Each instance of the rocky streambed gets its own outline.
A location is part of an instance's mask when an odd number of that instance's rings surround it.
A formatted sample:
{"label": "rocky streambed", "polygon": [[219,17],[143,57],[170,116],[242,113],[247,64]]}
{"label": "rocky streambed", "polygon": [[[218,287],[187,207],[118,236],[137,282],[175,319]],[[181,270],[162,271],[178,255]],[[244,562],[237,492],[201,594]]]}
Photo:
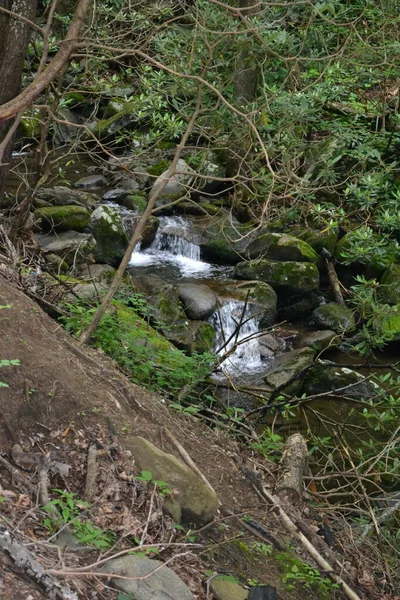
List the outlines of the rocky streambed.
{"label": "rocky streambed", "polygon": [[[273,221],[262,225],[240,222],[226,206],[226,199],[217,196],[212,203],[205,193],[203,179],[196,194],[188,196],[186,188],[189,180],[193,189],[194,171],[181,159],[178,172],[168,184],[159,200],[155,214],[150,219],[141,243],[133,252],[128,270],[130,282],[135,289],[143,293],[152,309],[155,331],[166,343],[184,350],[188,354],[210,351],[218,355],[220,362],[215,378],[217,383],[227,378],[237,384],[262,386],[269,393],[284,392],[287,397],[294,396],[334,394],[339,397],[354,396],[368,398],[376,394],[376,387],[354,370],[325,362],[325,352],[340,345],[345,338],[355,334],[356,325],[352,310],[333,301],[322,251],[334,255],[339,233],[338,229],[291,229]],[[96,299],[107,287],[112,273],[124,254],[131,233],[146,203],[146,196],[159,179],[151,175],[152,168],[128,166],[125,157],[121,166],[117,159],[110,160],[108,169],[80,178],[70,187],[62,185],[41,189],[35,200],[35,238],[42,250],[49,268],[69,281],[75,298]],[[225,401],[248,406],[249,398],[235,392],[225,392]],[[395,280],[388,292],[396,286],[396,265],[390,265],[384,276]],[[393,339],[398,334],[394,326]]]}

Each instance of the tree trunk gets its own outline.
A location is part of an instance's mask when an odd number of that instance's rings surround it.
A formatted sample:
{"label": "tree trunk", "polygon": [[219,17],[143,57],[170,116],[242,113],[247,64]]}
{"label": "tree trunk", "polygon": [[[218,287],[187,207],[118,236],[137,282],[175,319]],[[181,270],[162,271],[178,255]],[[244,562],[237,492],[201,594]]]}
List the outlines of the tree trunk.
{"label": "tree trunk", "polygon": [[[0,0],[0,106],[18,95],[20,88],[25,56],[31,33],[32,27],[26,22],[6,13],[1,11],[3,8],[34,22],[36,14],[36,0]],[[8,175],[13,144],[13,135],[5,147],[0,165],[0,208],[2,205],[5,184]],[[0,145],[13,123],[12,119],[5,121],[0,121]]]}
{"label": "tree trunk", "polygon": [[[243,101],[250,102],[255,101],[257,94],[257,90],[259,75],[259,67],[254,61],[249,51],[248,44],[245,42],[238,56],[236,70],[234,78],[234,93],[236,101],[240,104]],[[242,9],[240,13],[243,17],[249,17],[254,15],[260,10],[258,0],[239,0],[239,8]],[[247,36],[251,36],[250,31]]]}

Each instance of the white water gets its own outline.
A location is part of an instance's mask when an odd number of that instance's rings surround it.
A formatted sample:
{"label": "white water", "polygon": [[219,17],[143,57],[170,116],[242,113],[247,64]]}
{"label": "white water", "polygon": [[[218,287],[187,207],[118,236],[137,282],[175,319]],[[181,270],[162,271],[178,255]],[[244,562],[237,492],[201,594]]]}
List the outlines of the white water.
{"label": "white water", "polygon": [[200,247],[186,239],[189,234],[188,230],[189,226],[188,221],[181,217],[161,217],[159,227],[155,238],[151,245],[145,250],[141,250],[140,247],[132,253],[129,265],[137,267],[150,265],[173,264],[179,268],[181,275],[186,276],[201,274],[205,274],[211,270],[211,265],[200,260]]}
{"label": "white water", "polygon": [[[259,324],[256,318],[251,318],[251,314],[247,308],[243,316],[243,312],[244,303],[236,301],[228,301],[217,311],[210,318],[210,323],[216,331],[216,338],[215,349],[221,357],[232,349],[233,351],[221,364],[221,369],[226,371],[233,375],[240,375],[246,372],[253,372],[265,367],[262,362],[257,334],[259,330]],[[242,326],[238,326],[242,321]]]}

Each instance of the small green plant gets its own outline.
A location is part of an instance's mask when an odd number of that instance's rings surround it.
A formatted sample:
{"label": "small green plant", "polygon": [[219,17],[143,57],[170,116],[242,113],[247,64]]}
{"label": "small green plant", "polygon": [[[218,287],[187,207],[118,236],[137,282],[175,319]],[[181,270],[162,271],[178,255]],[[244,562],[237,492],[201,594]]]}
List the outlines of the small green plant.
{"label": "small green plant", "polygon": [[282,580],[288,590],[292,590],[296,588],[296,584],[308,590],[313,590],[319,594],[319,600],[323,600],[327,599],[332,591],[341,587],[332,581],[329,577],[324,576],[318,569],[312,567],[306,563],[303,563],[291,555],[289,550],[275,554],[275,557],[280,567],[281,571],[283,571]]}
{"label": "small green plant", "polygon": [[275,461],[279,460],[281,454],[284,446],[284,442],[282,438],[279,434],[274,433],[268,426],[263,431],[259,437],[258,441],[252,443],[252,447],[266,458],[270,460]]}
{"label": "small green plant", "polygon": [[152,484],[157,487],[159,492],[161,496],[165,496],[170,495],[172,491],[167,483],[161,480],[157,480],[153,479],[153,476],[151,472],[146,470],[142,470],[139,475],[135,477],[136,480],[143,482],[147,484]]}
{"label": "small green plant", "polygon": [[68,525],[76,536],[80,543],[94,546],[99,549],[106,549],[112,546],[115,540],[115,535],[109,532],[105,532],[100,528],[87,521],[83,521],[79,518],[84,510],[88,509],[90,505],[86,502],[80,500],[74,492],[68,492],[58,489],[53,490],[58,496],[50,501],[42,508],[49,516],[44,519],[42,524],[53,534],[64,525]]}

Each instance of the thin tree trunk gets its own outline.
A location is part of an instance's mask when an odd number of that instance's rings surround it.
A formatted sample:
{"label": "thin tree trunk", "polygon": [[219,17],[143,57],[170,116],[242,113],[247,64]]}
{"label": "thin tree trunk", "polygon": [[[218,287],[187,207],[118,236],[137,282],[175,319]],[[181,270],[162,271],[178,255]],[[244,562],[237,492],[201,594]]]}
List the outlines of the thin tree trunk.
{"label": "thin tree trunk", "polygon": [[164,178],[149,199],[146,208],[136,226],[127,249],[110,286],[104,298],[102,303],[94,315],[90,324],[81,334],[79,339],[83,343],[88,343],[102,317],[105,313],[111,301],[121,284],[123,275],[131,257],[133,250],[142,237],[143,231],[154,206],[156,201],[167,184],[169,180],[175,173],[177,163],[191,133],[200,110],[201,96],[201,87],[197,95],[196,107],[180,143],[177,147],[173,160]]}
{"label": "thin tree trunk", "polygon": [[[31,33],[32,27],[25,21],[4,12],[0,11],[0,106],[10,101],[19,94],[25,56]],[[0,7],[13,12],[31,21],[35,20],[36,10],[36,0],[0,0]],[[5,184],[8,176],[13,145],[13,135],[11,135],[1,153],[0,168],[0,206],[1,208]],[[13,125],[12,121],[0,121],[0,145]]]}

